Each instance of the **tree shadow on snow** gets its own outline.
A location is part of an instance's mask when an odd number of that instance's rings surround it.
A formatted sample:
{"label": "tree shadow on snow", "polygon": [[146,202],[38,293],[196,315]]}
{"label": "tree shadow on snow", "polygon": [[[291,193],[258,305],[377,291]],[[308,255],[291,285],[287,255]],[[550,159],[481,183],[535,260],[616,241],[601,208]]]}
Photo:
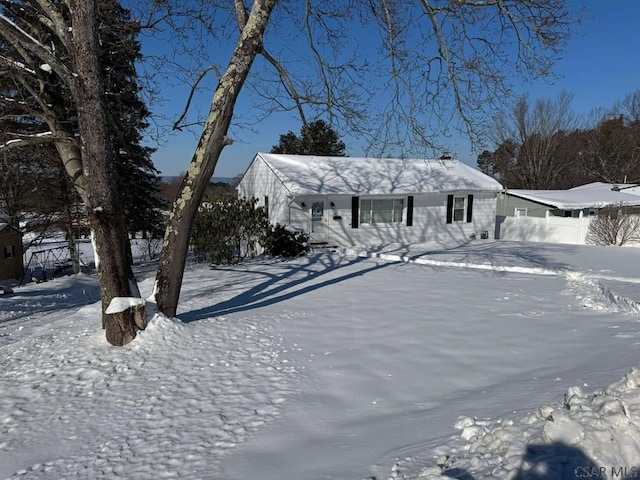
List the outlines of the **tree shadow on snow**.
{"label": "tree shadow on snow", "polygon": [[432,260],[448,262],[490,265],[498,268],[508,266],[531,268],[537,268],[561,272],[570,269],[570,265],[558,261],[553,257],[559,252],[572,254],[576,249],[570,245],[538,244],[523,244],[518,242],[498,241],[482,241],[474,240],[453,244],[444,243],[434,248],[427,248],[420,251],[419,245],[401,244],[392,249],[386,249],[381,253],[386,253],[400,255],[409,261]]}
{"label": "tree shadow on snow", "polygon": [[[640,467],[624,466],[599,466],[587,457],[583,451],[576,447],[560,443],[538,444],[528,445],[526,451],[521,460],[521,465],[513,479],[518,480],[563,480],[578,479],[601,480],[615,479],[624,480],[640,477]],[[450,478],[458,480],[475,480],[473,476],[465,469],[454,467],[444,469],[442,474]]]}
{"label": "tree shadow on snow", "polygon": [[26,321],[34,315],[43,315],[59,310],[83,307],[100,301],[100,290],[96,277],[92,275],[81,274],[39,283],[30,283],[13,288],[13,293],[3,295],[0,299],[0,325],[22,319]]}
{"label": "tree shadow on snow", "polygon": [[[309,292],[352,279],[394,264],[398,262],[381,262],[368,267],[361,268],[343,275],[333,275],[323,280],[324,277],[346,267],[353,267],[367,259],[360,256],[343,262],[344,258],[337,258],[330,255],[321,254],[307,257],[308,261],[302,264],[284,262],[278,265],[280,272],[275,274],[270,271],[251,271],[252,275],[265,277],[265,279],[229,299],[207,307],[182,313],[178,316],[184,323],[188,323],[213,317],[218,315],[242,312],[271,305],[294,298]],[[231,268],[222,270],[233,271]]]}
{"label": "tree shadow on snow", "polygon": [[611,478],[618,478],[622,480],[629,478],[637,469],[614,466],[606,467],[597,465],[585,455],[583,451],[575,447],[560,443],[551,444],[535,444],[527,446],[527,450],[523,457],[521,466],[515,480],[546,480],[579,479],[604,480]]}
{"label": "tree shadow on snow", "polygon": [[475,480],[473,476],[466,470],[461,468],[457,468],[453,468],[445,469],[442,473],[448,477],[446,478],[450,478],[458,480]]}

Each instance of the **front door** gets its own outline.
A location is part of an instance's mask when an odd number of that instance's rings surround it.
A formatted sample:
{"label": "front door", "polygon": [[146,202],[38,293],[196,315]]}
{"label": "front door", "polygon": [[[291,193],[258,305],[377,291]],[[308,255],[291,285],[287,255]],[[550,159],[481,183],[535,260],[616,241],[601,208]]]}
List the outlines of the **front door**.
{"label": "front door", "polygon": [[323,198],[310,198],[311,221],[310,236],[311,243],[326,243],[327,241],[328,233],[326,217],[325,202]]}

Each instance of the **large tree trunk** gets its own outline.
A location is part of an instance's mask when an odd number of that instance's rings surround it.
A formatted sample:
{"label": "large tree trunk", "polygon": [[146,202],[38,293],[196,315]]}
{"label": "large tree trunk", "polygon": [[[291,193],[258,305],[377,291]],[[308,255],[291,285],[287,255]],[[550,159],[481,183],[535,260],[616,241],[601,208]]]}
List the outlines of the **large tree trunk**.
{"label": "large tree trunk", "polygon": [[[127,238],[121,211],[118,207],[116,179],[113,169],[113,153],[109,138],[103,100],[103,88],[101,83],[97,42],[96,7],[94,0],[71,0],[72,44],[70,50],[75,68],[74,91],[77,104],[84,182],[86,189],[85,204],[96,248],[98,273],[101,289],[103,312],[114,297],[130,297],[135,283],[126,249]],[[131,311],[113,315],[102,314],[108,342],[114,345],[125,345],[136,337],[136,327]]]}
{"label": "large tree trunk", "polygon": [[[253,61],[262,48],[263,35],[277,0],[255,0],[248,19],[239,18],[242,29],[240,38],[225,73],[222,77],[214,94],[210,112],[198,145],[171,211],[165,235],[156,278],[156,298],[158,310],[171,318],[176,315],[178,303],[193,222],[205,189],[211,178],[222,150],[228,143],[227,134],[236,101],[250,70]],[[241,9],[239,17],[245,15]]]}

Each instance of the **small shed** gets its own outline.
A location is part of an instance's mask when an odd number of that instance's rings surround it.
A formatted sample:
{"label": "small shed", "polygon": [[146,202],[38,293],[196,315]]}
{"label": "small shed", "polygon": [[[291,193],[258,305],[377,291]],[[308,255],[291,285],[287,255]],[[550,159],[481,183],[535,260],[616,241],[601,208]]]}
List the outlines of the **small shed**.
{"label": "small shed", "polygon": [[23,257],[22,234],[18,229],[6,223],[0,223],[0,244],[2,255],[0,262],[0,280],[9,279],[20,279],[23,274]]}
{"label": "small shed", "polygon": [[257,153],[237,186],[240,197],[257,199],[259,205],[264,206],[272,224],[278,223],[309,233],[312,243],[340,246],[425,243],[432,241],[444,243],[466,241],[475,238],[493,238],[496,212],[496,197],[503,188],[496,180],[455,159],[407,159],[289,155]]}

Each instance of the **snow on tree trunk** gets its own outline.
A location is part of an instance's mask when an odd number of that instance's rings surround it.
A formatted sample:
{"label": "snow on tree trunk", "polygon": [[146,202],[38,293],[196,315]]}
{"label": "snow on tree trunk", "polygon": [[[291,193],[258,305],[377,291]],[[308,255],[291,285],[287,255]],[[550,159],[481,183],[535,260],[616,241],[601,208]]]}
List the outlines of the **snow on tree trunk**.
{"label": "snow on tree trunk", "polygon": [[222,150],[229,142],[227,134],[236,101],[250,70],[253,61],[262,48],[263,35],[277,0],[255,0],[250,15],[243,27],[240,37],[226,71],[220,80],[214,95],[210,111],[197,147],[171,211],[166,231],[156,279],[155,291],[158,310],[171,318],[176,314],[193,222],[205,189],[211,178]]}
{"label": "snow on tree trunk", "polygon": [[133,315],[136,325],[140,330],[144,330],[146,328],[147,324],[145,309],[145,301],[139,297],[114,297],[105,310],[105,315],[122,315],[129,312]]}

